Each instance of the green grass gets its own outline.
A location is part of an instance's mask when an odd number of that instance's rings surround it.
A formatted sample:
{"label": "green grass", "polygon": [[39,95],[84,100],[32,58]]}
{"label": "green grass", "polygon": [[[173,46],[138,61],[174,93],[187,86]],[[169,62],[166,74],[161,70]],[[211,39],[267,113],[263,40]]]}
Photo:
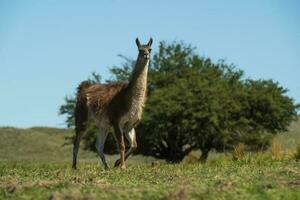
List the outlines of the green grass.
{"label": "green grass", "polygon": [[299,162],[292,160],[273,161],[263,154],[258,156],[249,155],[238,161],[224,160],[221,162],[211,162],[204,164],[197,163],[193,164],[161,164],[153,166],[149,164],[131,164],[125,172],[118,169],[104,170],[98,163],[88,162],[81,163],[77,171],[70,169],[70,163],[52,163],[18,162],[0,163],[0,199],[117,199],[300,199],[300,173]]}
{"label": "green grass", "polygon": [[[212,153],[207,163],[177,164],[167,164],[161,161],[157,161],[151,157],[133,156],[128,161],[128,169],[124,171],[117,169],[104,170],[95,154],[81,149],[79,155],[79,169],[75,171],[71,169],[71,154],[72,146],[66,143],[65,137],[69,137],[73,134],[71,130],[40,127],[28,129],[18,129],[10,127],[2,127],[0,131],[0,199],[184,199],[300,199],[300,162],[287,153],[281,160],[272,160],[271,152],[259,153],[249,153],[234,162],[230,155]],[[279,140],[287,152],[294,149],[300,138],[300,121],[291,126],[289,132],[278,136]],[[108,162],[112,165],[118,155],[108,156]]]}

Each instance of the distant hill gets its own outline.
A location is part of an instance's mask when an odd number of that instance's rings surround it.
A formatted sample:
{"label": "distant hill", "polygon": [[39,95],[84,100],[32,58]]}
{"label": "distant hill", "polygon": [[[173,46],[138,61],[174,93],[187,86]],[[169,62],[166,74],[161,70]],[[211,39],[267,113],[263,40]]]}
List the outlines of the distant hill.
{"label": "distant hill", "polygon": [[[25,129],[22,129],[10,127],[0,127],[0,161],[9,160],[11,161],[16,160],[28,160],[51,161],[62,161],[71,160],[72,150],[72,145],[67,143],[66,137],[72,136],[74,130],[68,129],[64,129],[41,127],[37,127]],[[86,158],[96,158],[94,154],[86,151],[80,150],[80,155],[81,159]]]}
{"label": "distant hill", "polygon": [[[65,138],[71,137],[75,132],[71,129],[65,129],[42,127],[36,127],[25,129],[16,128],[12,127],[0,127],[0,162],[8,162],[6,161],[14,162],[25,161],[48,162],[71,162],[72,158],[72,149],[73,145]],[[95,152],[86,151],[81,148],[79,152],[78,158],[79,163],[87,161],[88,162],[99,162],[99,159]],[[135,163],[144,164],[151,163],[155,158],[137,155],[133,158],[129,159],[127,163],[130,164]],[[115,160],[119,158],[119,155],[107,155],[107,160],[112,167]]]}
{"label": "distant hill", "polygon": [[[22,129],[10,127],[0,127],[0,161],[16,161],[29,160],[33,161],[35,160],[40,162],[47,161],[71,161],[72,155],[72,146],[66,139],[66,137],[71,137],[74,133],[72,129],[65,129],[42,127],[35,127],[26,129]],[[300,142],[300,120],[292,123],[287,133],[282,133],[277,136],[280,140],[284,147],[289,149],[293,148],[296,144]],[[79,153],[79,161],[88,160],[92,160],[97,161],[98,159],[95,153],[94,153],[81,149]],[[108,156],[108,160],[112,160],[116,159],[116,156]]]}

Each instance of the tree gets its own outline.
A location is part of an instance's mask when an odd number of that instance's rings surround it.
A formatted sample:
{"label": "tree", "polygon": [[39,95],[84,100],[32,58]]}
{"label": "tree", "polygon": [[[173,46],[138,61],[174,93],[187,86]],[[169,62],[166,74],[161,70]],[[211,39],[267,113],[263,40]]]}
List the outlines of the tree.
{"label": "tree", "polygon": [[269,144],[273,134],[287,130],[287,128],[293,119],[294,120],[297,116],[297,111],[299,108],[299,104],[294,104],[293,99],[285,95],[288,90],[279,85],[279,83],[272,80],[251,80],[249,79],[245,81],[246,101],[241,111],[249,126],[247,132],[250,134],[244,134],[243,139],[245,143],[252,147],[256,149],[265,149]]}
{"label": "tree", "polygon": [[287,91],[271,80],[266,81],[243,79],[243,71],[237,69],[232,65],[228,65],[223,60],[215,64],[209,59],[200,57],[194,53],[194,47],[175,42],[169,45],[161,43],[159,47],[159,52],[155,54],[152,64],[152,68],[149,72],[149,88],[150,94],[145,109],[143,121],[139,127],[142,131],[143,153],[165,159],[171,162],[181,161],[191,150],[198,149],[202,150],[201,160],[206,160],[211,149],[219,151],[230,150],[236,143],[243,142],[253,148],[263,148],[267,146],[271,135],[285,129],[297,114],[298,105],[294,104],[293,100],[285,95]]}
{"label": "tree", "polygon": [[213,148],[220,149],[224,149],[232,136],[229,132],[237,123],[230,121],[226,114],[235,107],[229,105],[235,101],[231,95],[234,89],[234,85],[241,87],[241,83],[240,79],[244,73],[239,70],[235,70],[232,65],[227,65],[222,62],[218,64],[213,64],[210,59],[201,58],[194,53],[194,48],[180,43],[175,43],[168,45],[161,43],[159,53],[155,54],[153,61],[153,68],[151,72],[150,80],[151,94],[147,102],[145,113],[141,126],[146,133],[150,133],[143,140],[147,145],[153,147],[151,153],[157,157],[167,159],[168,161],[175,162],[181,161],[189,152],[195,149],[201,149],[202,153],[201,159],[206,160],[209,151]]}

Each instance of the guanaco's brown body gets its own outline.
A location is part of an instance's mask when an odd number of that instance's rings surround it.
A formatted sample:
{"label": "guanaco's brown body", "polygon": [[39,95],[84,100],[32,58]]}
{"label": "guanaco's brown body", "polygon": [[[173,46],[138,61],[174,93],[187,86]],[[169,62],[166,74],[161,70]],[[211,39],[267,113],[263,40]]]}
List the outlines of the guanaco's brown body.
{"label": "guanaco's brown body", "polygon": [[[80,140],[86,129],[86,125],[89,117],[91,117],[95,120],[96,124],[99,129],[99,133],[96,145],[98,154],[106,168],[108,168],[103,151],[105,141],[108,133],[108,129],[112,126],[114,130],[115,137],[117,141],[120,153],[120,159],[116,161],[115,166],[121,165],[122,169],[126,168],[125,161],[129,156],[137,147],[135,131],[134,129],[141,119],[143,109],[146,96],[147,80],[147,75],[152,41],[152,37],[147,45],[141,45],[138,39],[135,40],[139,50],[138,57],[130,79],[129,83],[93,84],[86,81],[81,83],[78,88],[75,112],[75,128],[76,136],[74,141],[73,156],[73,168],[76,169],[77,157]],[[129,150],[125,153],[125,149],[124,136],[128,139],[130,146]]]}

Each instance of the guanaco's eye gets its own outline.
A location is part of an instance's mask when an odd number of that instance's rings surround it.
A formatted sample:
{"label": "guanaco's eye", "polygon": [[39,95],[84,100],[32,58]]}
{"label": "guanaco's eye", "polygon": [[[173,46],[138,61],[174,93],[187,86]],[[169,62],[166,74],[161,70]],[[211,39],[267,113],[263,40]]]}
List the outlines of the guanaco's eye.
{"label": "guanaco's eye", "polygon": [[148,49],[149,53],[151,53],[151,50],[153,49]]}

